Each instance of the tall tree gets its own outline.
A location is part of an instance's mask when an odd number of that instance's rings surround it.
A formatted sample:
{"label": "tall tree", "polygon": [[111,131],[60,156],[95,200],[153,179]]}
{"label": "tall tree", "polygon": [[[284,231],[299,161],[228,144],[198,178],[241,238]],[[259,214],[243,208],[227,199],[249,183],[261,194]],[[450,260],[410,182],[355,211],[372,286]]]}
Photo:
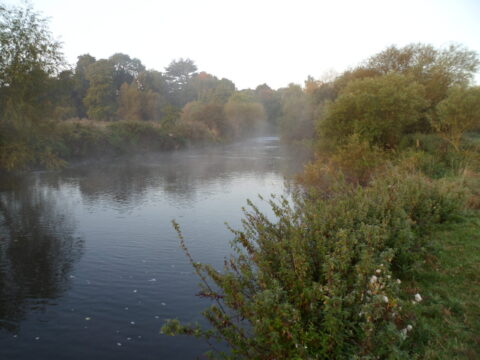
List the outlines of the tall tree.
{"label": "tall tree", "polygon": [[166,75],[170,90],[172,103],[179,108],[183,107],[185,104],[194,99],[195,95],[188,86],[190,80],[197,70],[197,67],[191,59],[186,59],[180,58],[180,59],[172,61],[166,69]]}

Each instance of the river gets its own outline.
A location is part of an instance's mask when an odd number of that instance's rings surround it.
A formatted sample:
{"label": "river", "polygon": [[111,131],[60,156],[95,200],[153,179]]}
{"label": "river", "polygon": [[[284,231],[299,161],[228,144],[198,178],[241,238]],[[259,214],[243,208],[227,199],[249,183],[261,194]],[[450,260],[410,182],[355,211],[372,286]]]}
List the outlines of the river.
{"label": "river", "polygon": [[240,143],[203,149],[144,155],[80,165],[62,171],[36,172],[0,180],[0,360],[103,359],[193,359],[208,349],[203,341],[181,336],[171,337],[159,334],[160,328],[166,318],[177,318],[185,322],[205,322],[200,314],[210,301],[196,297],[198,281],[180,248],[177,236],[171,225],[174,218],[180,225],[191,253],[196,261],[205,262],[221,267],[224,257],[230,253],[229,242],[232,238],[224,223],[239,229],[243,206],[249,198],[268,214],[268,206],[258,199],[258,195],[287,194],[284,180],[300,169],[300,165],[279,142],[277,137],[260,137]]}

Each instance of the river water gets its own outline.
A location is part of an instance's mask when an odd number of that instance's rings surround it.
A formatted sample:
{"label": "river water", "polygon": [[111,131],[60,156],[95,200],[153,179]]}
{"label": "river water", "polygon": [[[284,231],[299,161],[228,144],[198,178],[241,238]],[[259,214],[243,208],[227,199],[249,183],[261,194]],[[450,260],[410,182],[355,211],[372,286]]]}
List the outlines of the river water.
{"label": "river water", "polygon": [[195,260],[221,267],[224,257],[230,253],[229,242],[232,238],[224,223],[239,229],[242,215],[241,209],[249,198],[268,214],[268,207],[256,195],[287,194],[285,180],[300,169],[300,165],[279,142],[277,137],[262,137],[231,145],[171,153],[153,154],[81,165],[59,172],[34,172],[20,177],[4,178],[0,180],[0,359],[33,359],[38,360],[67,359],[194,359],[208,349],[203,341],[188,337],[159,335],[159,329],[166,318],[177,318],[185,322],[205,322],[199,313],[210,304],[208,300],[196,297],[198,281],[180,248],[177,236],[171,225],[173,218],[180,224],[188,246]]}

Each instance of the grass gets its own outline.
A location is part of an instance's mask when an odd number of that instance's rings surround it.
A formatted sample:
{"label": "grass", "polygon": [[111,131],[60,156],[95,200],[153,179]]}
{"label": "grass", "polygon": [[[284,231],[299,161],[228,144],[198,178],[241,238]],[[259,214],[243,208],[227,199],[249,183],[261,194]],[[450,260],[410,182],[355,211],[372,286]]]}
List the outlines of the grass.
{"label": "grass", "polygon": [[413,291],[420,291],[424,299],[423,305],[418,307],[417,322],[423,335],[424,355],[421,359],[480,359],[480,212],[477,211],[462,222],[453,224],[443,225],[432,236],[432,256],[427,258],[425,266],[420,270],[414,280],[405,285]]}

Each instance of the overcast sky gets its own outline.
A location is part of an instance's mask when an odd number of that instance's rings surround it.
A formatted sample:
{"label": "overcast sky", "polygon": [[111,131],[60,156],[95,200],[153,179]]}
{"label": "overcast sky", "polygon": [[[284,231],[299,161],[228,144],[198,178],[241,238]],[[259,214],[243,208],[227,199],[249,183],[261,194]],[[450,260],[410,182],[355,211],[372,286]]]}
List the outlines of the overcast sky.
{"label": "overcast sky", "polygon": [[[266,83],[275,88],[286,86],[289,82],[302,83],[309,74],[318,78],[333,70],[340,72],[393,44],[401,46],[414,42],[428,43],[440,48],[456,41],[480,53],[480,0],[356,0],[311,0],[292,0],[288,1],[246,0],[190,0],[128,0],[35,0],[30,2],[37,11],[50,18],[50,28],[55,37],[62,41],[65,57],[69,63],[74,64],[78,55],[88,53],[99,59],[121,52],[140,59],[146,67],[162,71],[174,58],[187,57],[193,59],[200,70],[231,79],[240,89]],[[21,4],[21,1],[7,0],[6,4]]]}

